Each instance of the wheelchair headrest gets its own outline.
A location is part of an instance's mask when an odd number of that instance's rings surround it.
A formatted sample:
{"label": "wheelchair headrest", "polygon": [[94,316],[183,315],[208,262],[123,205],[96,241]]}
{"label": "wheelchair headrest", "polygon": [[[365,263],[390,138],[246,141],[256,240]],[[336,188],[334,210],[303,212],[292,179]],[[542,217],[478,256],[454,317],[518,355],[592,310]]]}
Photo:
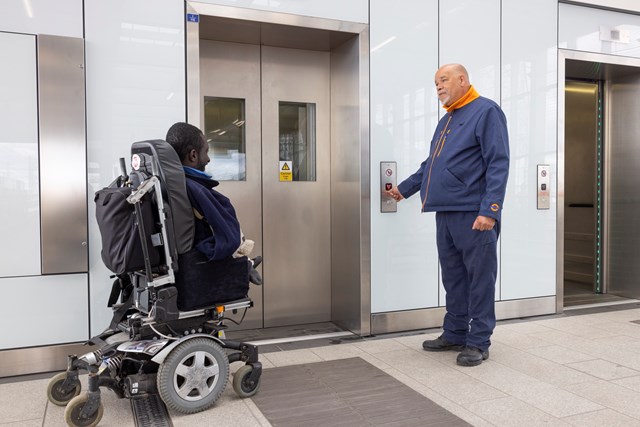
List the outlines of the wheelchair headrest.
{"label": "wheelchair headrest", "polygon": [[131,148],[132,160],[132,168],[137,171],[143,172],[149,175],[155,175],[160,179],[163,190],[164,202],[170,210],[167,226],[173,228],[173,233],[168,233],[174,236],[176,249],[179,255],[185,253],[192,248],[195,229],[193,211],[186,190],[185,175],[179,158],[172,146],[163,140],[148,140],[133,143]]}

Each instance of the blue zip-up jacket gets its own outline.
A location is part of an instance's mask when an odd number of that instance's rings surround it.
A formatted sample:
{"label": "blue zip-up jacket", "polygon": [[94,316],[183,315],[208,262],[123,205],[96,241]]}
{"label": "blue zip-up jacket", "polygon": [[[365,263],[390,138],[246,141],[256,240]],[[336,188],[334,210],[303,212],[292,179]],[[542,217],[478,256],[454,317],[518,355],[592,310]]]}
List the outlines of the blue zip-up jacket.
{"label": "blue zip-up jacket", "polygon": [[398,185],[398,189],[405,199],[420,190],[423,212],[434,211],[477,211],[478,215],[485,216],[500,220],[506,188],[509,166],[509,150],[507,129],[505,115],[497,104],[488,98],[479,97],[471,102],[445,115],[438,124],[431,143],[430,154],[415,173]]}
{"label": "blue zip-up jacket", "polygon": [[219,183],[206,174],[193,168],[184,167],[186,182],[187,193],[192,206],[200,212],[207,222],[195,219],[195,226],[194,247],[204,254],[210,260],[218,260],[231,257],[241,243],[241,235],[239,222],[234,209],[229,199],[214,189]]}

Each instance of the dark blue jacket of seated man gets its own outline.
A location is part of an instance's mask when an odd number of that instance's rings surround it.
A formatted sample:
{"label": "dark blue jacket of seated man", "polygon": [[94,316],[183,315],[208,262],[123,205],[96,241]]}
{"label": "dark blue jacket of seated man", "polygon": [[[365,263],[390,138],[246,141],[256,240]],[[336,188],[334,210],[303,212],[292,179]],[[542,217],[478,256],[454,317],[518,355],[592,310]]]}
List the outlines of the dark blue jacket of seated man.
{"label": "dark blue jacket of seated man", "polygon": [[219,260],[231,257],[240,245],[242,240],[239,222],[234,209],[229,199],[214,189],[219,183],[206,173],[188,166],[183,166],[185,173],[187,191],[191,204],[197,212],[195,216],[202,215],[203,219],[195,222],[195,247],[210,260]]}
{"label": "dark blue jacket of seated man", "polygon": [[231,257],[242,244],[242,236],[239,222],[234,209],[229,199],[214,189],[219,183],[205,172],[206,165],[210,162],[208,151],[209,147],[203,134],[199,129],[192,125],[180,122],[171,126],[167,133],[166,140],[176,151],[185,171],[187,192],[196,217],[194,246],[210,260],[220,260]]}

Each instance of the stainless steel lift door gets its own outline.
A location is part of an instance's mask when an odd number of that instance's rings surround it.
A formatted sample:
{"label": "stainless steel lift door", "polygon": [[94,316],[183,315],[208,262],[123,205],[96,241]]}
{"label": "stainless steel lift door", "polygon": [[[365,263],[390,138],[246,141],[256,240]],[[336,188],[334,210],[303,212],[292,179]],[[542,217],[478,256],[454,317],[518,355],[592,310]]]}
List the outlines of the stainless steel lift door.
{"label": "stainless steel lift door", "polygon": [[[330,53],[201,40],[200,45],[201,128],[206,129],[205,98],[225,98],[242,101],[244,105],[244,130],[246,175],[243,180],[223,181],[217,189],[230,198],[236,209],[244,234],[257,243],[252,255],[260,254],[265,258],[262,267],[264,287],[251,286],[250,295],[256,304],[243,321],[242,328],[282,326],[327,321],[331,319],[330,203]],[[315,135],[315,148],[310,152],[314,174],[308,174],[311,180],[294,181],[281,181],[280,168],[281,153],[280,108],[282,102],[314,106],[316,120],[306,128]],[[207,170],[211,173],[222,163],[210,149],[211,162]],[[212,146],[222,131],[217,128],[206,131]]]}
{"label": "stainless steel lift door", "polygon": [[[264,327],[327,321],[331,319],[330,202],[330,57],[328,52],[320,52],[269,47],[262,46],[263,193],[264,279]],[[314,181],[280,182],[279,115],[279,105],[281,101],[315,104],[316,176]]]}
{"label": "stainless steel lift door", "polygon": [[[247,238],[256,241],[252,256],[263,254],[262,241],[262,183],[261,160],[262,155],[261,138],[260,47],[255,45],[200,40],[200,79],[201,95],[200,99],[202,116],[200,121],[202,130],[212,146],[217,136],[212,129],[206,130],[204,101],[205,97],[215,97],[236,99],[244,102],[244,106],[245,168],[246,179],[242,181],[220,181],[220,185],[216,189],[231,199],[234,206],[244,234]],[[262,288],[251,285],[249,294],[254,302],[254,308],[248,311],[242,324],[243,328],[263,328],[262,301]],[[208,173],[215,172],[221,163],[210,150],[211,161],[207,168]]]}

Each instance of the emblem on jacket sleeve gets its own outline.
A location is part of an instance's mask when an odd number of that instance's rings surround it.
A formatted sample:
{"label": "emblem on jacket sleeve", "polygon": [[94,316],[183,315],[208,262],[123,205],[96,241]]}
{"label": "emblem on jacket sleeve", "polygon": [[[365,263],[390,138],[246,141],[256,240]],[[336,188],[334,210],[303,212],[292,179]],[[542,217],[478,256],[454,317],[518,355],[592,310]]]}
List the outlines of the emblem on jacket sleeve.
{"label": "emblem on jacket sleeve", "polygon": [[491,211],[496,212],[498,212],[500,208],[501,207],[497,204],[495,203],[490,206]]}

